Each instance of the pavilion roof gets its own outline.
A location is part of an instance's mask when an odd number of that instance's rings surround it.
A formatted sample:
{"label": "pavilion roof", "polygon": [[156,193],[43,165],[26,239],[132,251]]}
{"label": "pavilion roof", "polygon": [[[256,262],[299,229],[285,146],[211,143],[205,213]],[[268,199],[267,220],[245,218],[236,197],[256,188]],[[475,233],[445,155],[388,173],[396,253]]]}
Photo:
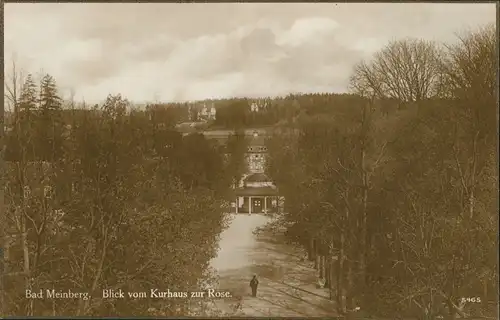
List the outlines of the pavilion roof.
{"label": "pavilion roof", "polygon": [[235,195],[238,196],[274,196],[278,195],[278,191],[276,188],[266,187],[248,187],[244,188],[239,188],[235,190]]}
{"label": "pavilion roof", "polygon": [[245,178],[244,182],[270,182],[271,180],[266,174],[262,173],[254,173]]}

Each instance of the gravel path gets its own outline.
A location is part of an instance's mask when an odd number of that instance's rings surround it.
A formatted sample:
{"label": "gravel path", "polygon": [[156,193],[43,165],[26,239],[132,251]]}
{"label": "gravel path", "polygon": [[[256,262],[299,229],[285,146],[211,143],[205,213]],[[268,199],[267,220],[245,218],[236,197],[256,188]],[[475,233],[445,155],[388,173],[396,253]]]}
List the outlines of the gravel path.
{"label": "gravel path", "polygon": [[[267,224],[271,219],[265,216],[240,214],[233,216],[230,226],[221,236],[219,256],[212,261],[212,267],[218,272],[218,290],[229,290],[235,298],[225,300],[221,299],[212,301],[217,308],[226,314],[242,316],[269,316],[304,317],[308,316],[327,317],[336,316],[334,303],[328,299],[328,293],[326,289],[318,289],[315,285],[317,272],[313,268],[311,262],[303,261],[304,253],[299,249],[285,243],[279,234],[274,235],[269,232],[253,232]],[[257,274],[260,282],[257,297],[252,297],[250,293],[249,282],[253,274]]]}

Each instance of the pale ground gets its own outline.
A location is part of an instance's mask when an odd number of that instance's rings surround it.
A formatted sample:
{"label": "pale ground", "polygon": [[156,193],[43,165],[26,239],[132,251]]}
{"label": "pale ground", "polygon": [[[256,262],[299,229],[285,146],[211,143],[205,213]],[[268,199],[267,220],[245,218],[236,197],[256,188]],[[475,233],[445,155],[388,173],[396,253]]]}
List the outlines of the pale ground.
{"label": "pale ground", "polygon": [[229,271],[227,270],[243,268],[252,263],[250,259],[250,253],[256,246],[256,240],[254,234],[251,232],[256,228],[265,225],[270,219],[269,217],[261,215],[235,214],[231,214],[231,220],[229,228],[224,231],[221,236],[218,255],[211,263],[211,267],[220,272]]}
{"label": "pale ground", "polygon": [[[221,235],[219,255],[212,262],[212,266],[219,276],[218,289],[230,291],[233,295],[234,299],[221,299],[213,300],[214,306],[226,315],[253,316],[335,316],[333,301],[328,300],[328,292],[324,289],[318,289],[315,285],[317,272],[312,267],[312,263],[304,260],[304,253],[298,248],[285,244],[282,235],[268,232],[259,232],[254,235],[254,230],[265,225],[270,221],[269,217],[260,215],[234,214],[229,228]],[[251,297],[249,283],[253,274],[257,274],[260,282],[257,297]]]}

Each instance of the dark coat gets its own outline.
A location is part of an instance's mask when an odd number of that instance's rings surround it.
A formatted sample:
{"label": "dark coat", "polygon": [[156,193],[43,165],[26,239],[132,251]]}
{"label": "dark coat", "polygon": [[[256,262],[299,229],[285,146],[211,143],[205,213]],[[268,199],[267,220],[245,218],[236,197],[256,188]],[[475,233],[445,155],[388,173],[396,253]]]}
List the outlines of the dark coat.
{"label": "dark coat", "polygon": [[254,276],[250,282],[250,287],[257,287],[259,283],[258,279],[255,277]]}

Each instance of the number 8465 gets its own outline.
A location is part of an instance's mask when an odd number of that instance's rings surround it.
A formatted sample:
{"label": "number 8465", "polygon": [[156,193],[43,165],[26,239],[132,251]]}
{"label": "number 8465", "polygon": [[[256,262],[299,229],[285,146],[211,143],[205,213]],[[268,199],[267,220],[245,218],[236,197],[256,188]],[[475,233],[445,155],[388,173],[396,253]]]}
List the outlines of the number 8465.
{"label": "number 8465", "polygon": [[462,303],[481,303],[481,298],[479,297],[462,297],[461,300]]}

